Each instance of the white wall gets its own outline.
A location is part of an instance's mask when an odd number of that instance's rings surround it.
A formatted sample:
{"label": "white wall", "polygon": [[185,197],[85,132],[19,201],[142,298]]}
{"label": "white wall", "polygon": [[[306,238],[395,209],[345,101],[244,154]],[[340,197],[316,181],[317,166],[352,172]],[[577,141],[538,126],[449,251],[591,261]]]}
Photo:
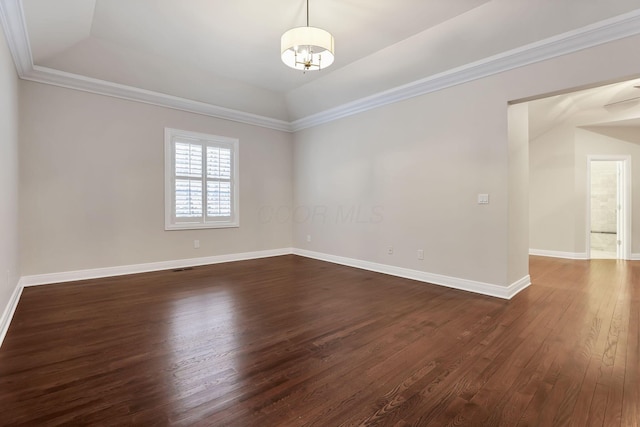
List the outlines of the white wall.
{"label": "white wall", "polygon": [[[0,31],[0,317],[8,305],[20,275],[19,260],[18,221],[18,81],[17,74],[2,31]],[[2,321],[6,319],[0,318],[0,331],[2,328]]]}
{"label": "white wall", "polygon": [[[303,131],[296,135],[294,149],[294,201],[297,206],[315,207],[332,214],[351,205],[362,206],[366,212],[375,207],[384,214],[380,216],[365,215],[360,221],[335,219],[303,218],[294,221],[294,246],[309,250],[504,286],[510,285],[513,278],[527,276],[526,249],[510,255],[509,223],[518,223],[518,218],[509,219],[509,196],[526,190],[526,179],[517,187],[510,187],[509,152],[507,114],[508,101],[633,75],[640,67],[640,56],[628,54],[636,51],[640,38],[632,37],[411,99]],[[477,193],[490,193],[490,205],[479,206],[476,202]],[[425,261],[416,260],[416,249],[425,249]],[[394,255],[387,255],[387,246],[394,246]],[[511,209],[511,215],[518,214],[518,209]],[[306,235],[312,235],[312,242],[307,242]]]}
{"label": "white wall", "polygon": [[[229,254],[292,247],[291,220],[270,221],[261,216],[264,207],[290,205],[292,196],[292,136],[286,133],[145,104],[24,81],[20,85],[21,107],[20,121],[21,143],[20,168],[22,267],[23,276]],[[164,127],[188,130],[238,138],[240,142],[240,228],[178,231],[164,231]],[[194,239],[200,240],[200,249],[194,249]]]}

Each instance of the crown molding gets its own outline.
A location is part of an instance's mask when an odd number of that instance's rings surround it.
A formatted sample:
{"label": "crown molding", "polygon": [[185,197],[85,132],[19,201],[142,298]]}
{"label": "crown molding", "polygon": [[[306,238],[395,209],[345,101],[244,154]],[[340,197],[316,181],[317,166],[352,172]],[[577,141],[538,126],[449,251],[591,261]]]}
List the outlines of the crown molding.
{"label": "crown molding", "polygon": [[4,30],[8,46],[12,55],[18,74],[21,77],[33,69],[33,65],[32,54],[26,27],[22,5],[20,0],[0,0],[0,22]]}
{"label": "crown molding", "polygon": [[287,132],[296,132],[386,105],[506,71],[624,38],[640,34],[640,9],[530,44],[381,92],[290,122],[179,97],[34,65],[27,32],[21,0],[0,0],[0,19],[18,74],[22,79],[175,109]]}
{"label": "crown molding", "polygon": [[0,0],[0,22],[4,30],[9,48],[15,63],[17,72],[20,78],[31,81],[139,102],[180,110],[281,131],[292,132],[291,124],[286,121],[223,107],[211,104],[102,80],[40,66],[34,65],[21,0]]}
{"label": "crown molding", "polygon": [[329,122],[386,105],[447,88],[456,85],[479,79],[534,63],[539,62],[609,42],[640,34],[640,9],[605,20],[568,32],[495,55],[406,84],[363,98],[296,120],[291,123],[294,132]]}
{"label": "crown molding", "polygon": [[206,103],[152,91],[93,78],[35,65],[30,71],[20,76],[22,79],[42,83],[103,95],[189,112],[228,120],[291,133],[291,126],[289,122]]}

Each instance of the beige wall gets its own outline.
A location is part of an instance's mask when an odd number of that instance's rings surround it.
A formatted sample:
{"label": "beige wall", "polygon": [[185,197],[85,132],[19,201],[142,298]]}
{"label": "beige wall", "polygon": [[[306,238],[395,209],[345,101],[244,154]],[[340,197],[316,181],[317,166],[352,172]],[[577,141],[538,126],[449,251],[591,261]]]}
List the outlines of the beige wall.
{"label": "beige wall", "polygon": [[[630,155],[632,159],[632,254],[640,254],[640,174],[640,141],[627,141],[577,127],[586,117],[577,117],[571,121],[555,127],[545,134],[531,141],[530,148],[531,189],[530,194],[530,248],[536,250],[563,252],[578,257],[586,257],[587,225],[586,219],[587,205],[587,159],[589,155]],[[607,131],[623,135],[626,130],[613,127]]]}
{"label": "beige wall", "polygon": [[508,260],[507,284],[513,283],[523,278],[523,272],[528,272],[528,257],[521,255],[529,252],[529,234],[528,229],[529,219],[529,116],[527,102],[515,105],[508,106],[508,150],[509,154],[508,175],[508,244],[507,248]]}
{"label": "beige wall", "polygon": [[560,126],[553,129],[530,142],[530,248],[538,250],[575,253],[576,236],[575,231],[576,214],[575,207],[577,203],[575,192],[575,126]]}
{"label": "beige wall", "polygon": [[[21,210],[21,255],[23,274],[28,275],[117,266],[291,247],[291,221],[286,218],[270,221],[260,216],[265,207],[290,205],[292,194],[292,136],[286,133],[174,110],[25,81],[21,83],[20,131],[21,135],[20,177]],[[240,142],[240,228],[179,231],[164,231],[164,127],[188,130],[238,138]],[[195,250],[193,242],[200,239],[200,248]]]}
{"label": "beige wall", "polygon": [[[522,219],[509,218],[509,196],[528,189],[509,186],[507,106],[508,101],[633,75],[640,67],[640,56],[628,54],[636,51],[640,38],[632,37],[411,99],[303,131],[296,135],[294,149],[294,201],[298,207],[310,207],[334,214],[327,218],[300,218],[294,222],[294,245],[299,248],[505,286],[513,280],[527,275],[527,250],[522,250],[510,255],[509,223],[515,224]],[[335,218],[335,212],[352,206],[360,206],[365,214],[360,220]],[[483,207],[476,203],[478,193],[490,193],[491,203]],[[425,261],[416,260],[416,249],[425,249]],[[375,206],[384,215],[365,215]],[[394,246],[394,255],[387,255],[388,246]]]}
{"label": "beige wall", "polygon": [[[526,233],[519,229],[526,217],[526,179],[515,165],[523,165],[527,156],[516,139],[509,140],[508,101],[573,87],[626,77],[640,70],[640,57],[627,54],[637,48],[640,37],[632,37],[400,102],[300,132],[294,135],[163,108],[28,82],[21,82],[20,228],[22,274],[28,275],[208,256],[293,246],[304,249],[504,286],[527,275]],[[241,229],[166,232],[163,228],[163,127],[171,127],[240,138],[241,184]],[[482,206],[477,204],[477,193],[490,193],[491,204]],[[424,249],[425,260],[417,260],[416,250]],[[201,249],[193,249],[193,239],[201,240]],[[392,245],[393,255],[386,254]]]}
{"label": "beige wall", "polygon": [[[506,283],[505,271],[491,267],[505,264],[507,233],[506,167],[508,154],[506,147],[507,107],[505,102],[499,115],[485,108],[486,104],[500,104],[496,88],[486,91],[487,98],[468,96],[469,92],[481,91],[486,82],[475,82],[391,105],[305,131],[295,137],[295,205],[327,210],[328,217],[295,218],[295,246],[314,251],[489,283]],[[490,193],[491,204],[482,206],[476,203],[478,193]],[[360,217],[337,214],[360,208]],[[417,249],[424,249],[424,261],[417,260]],[[392,256],[386,252],[391,245],[395,249]],[[312,241],[306,242],[306,235],[311,235]],[[480,141],[479,134],[488,136]]]}
{"label": "beige wall", "polygon": [[20,274],[18,254],[19,250],[18,233],[18,80],[14,65],[4,37],[4,33],[0,30],[0,316],[2,315],[17,284]]}

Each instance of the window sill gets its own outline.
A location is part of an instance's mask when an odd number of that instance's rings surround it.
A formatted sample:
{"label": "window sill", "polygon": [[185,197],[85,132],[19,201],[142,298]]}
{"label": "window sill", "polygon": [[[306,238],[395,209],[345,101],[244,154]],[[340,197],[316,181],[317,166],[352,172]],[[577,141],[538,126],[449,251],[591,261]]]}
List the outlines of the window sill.
{"label": "window sill", "polygon": [[198,229],[209,229],[232,228],[239,228],[239,224],[238,221],[233,223],[187,223],[169,224],[165,224],[165,231],[185,230]]}

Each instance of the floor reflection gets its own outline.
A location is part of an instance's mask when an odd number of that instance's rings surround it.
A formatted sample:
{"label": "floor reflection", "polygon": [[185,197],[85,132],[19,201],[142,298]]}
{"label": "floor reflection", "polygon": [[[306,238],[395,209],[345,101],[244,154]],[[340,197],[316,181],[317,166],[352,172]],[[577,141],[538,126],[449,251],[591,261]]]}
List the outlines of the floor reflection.
{"label": "floor reflection", "polygon": [[201,404],[215,399],[225,394],[237,380],[237,364],[235,355],[240,345],[235,334],[237,328],[235,315],[236,311],[234,295],[226,289],[216,289],[209,292],[175,300],[173,304],[170,320],[169,335],[171,367],[167,377],[175,397],[173,402],[180,406],[172,408],[174,413],[184,413]]}

